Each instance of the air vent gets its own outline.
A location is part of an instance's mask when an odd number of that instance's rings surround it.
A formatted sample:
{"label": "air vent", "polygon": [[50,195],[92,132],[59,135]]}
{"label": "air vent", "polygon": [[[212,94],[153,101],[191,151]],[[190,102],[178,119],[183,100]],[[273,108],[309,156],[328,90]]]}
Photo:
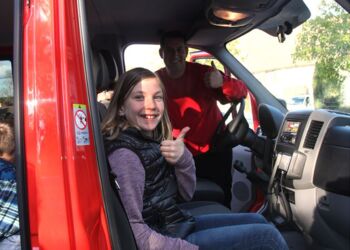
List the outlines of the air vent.
{"label": "air vent", "polygon": [[304,144],[304,148],[314,149],[315,145],[321,129],[323,125],[323,122],[319,121],[317,121],[313,120],[310,125]]}

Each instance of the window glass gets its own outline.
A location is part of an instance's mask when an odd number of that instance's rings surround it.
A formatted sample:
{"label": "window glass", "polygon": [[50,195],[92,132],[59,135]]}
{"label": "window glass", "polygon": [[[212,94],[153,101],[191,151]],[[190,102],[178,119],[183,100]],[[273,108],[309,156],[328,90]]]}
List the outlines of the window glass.
{"label": "window glass", "polygon": [[189,54],[187,58],[188,61],[198,63],[205,65],[211,66],[211,62],[213,61],[217,69],[227,74],[231,74],[229,72],[225,70],[224,66],[214,57],[208,53],[207,52],[190,49]]}
{"label": "window glass", "polygon": [[12,68],[11,61],[5,60],[0,60],[0,120],[4,120],[13,119],[13,94],[14,96],[13,89]]}
{"label": "window glass", "polygon": [[283,43],[279,42],[277,37],[271,36],[260,30],[255,30],[232,42],[227,45],[228,50],[250,70],[255,76],[275,97],[286,101],[288,110],[323,108],[350,112],[350,43],[349,37],[350,22],[349,15],[332,1],[308,0],[306,2],[311,12],[311,18],[303,24],[296,28],[288,35]]}
{"label": "window glass", "polygon": [[[159,55],[159,45],[153,45],[137,44],[128,46],[125,52],[125,65],[127,70],[137,67],[143,67],[155,71],[165,66]],[[210,65],[213,60],[217,68],[226,74],[235,77],[227,70],[224,67],[218,60],[211,55],[206,52],[197,50],[189,47],[189,52],[186,61],[193,62],[208,65]],[[246,99],[245,116],[249,124],[249,126],[253,128],[252,110],[251,105],[250,98],[249,95]],[[218,102],[218,106],[223,115],[230,108],[230,104],[223,105]],[[233,119],[229,116],[226,122],[227,123]]]}
{"label": "window glass", "polygon": [[134,44],[136,45],[131,45],[126,48],[125,53],[125,66],[126,70],[133,69],[131,68],[141,67],[146,68],[152,71],[155,71],[165,66],[159,54],[159,45]]}

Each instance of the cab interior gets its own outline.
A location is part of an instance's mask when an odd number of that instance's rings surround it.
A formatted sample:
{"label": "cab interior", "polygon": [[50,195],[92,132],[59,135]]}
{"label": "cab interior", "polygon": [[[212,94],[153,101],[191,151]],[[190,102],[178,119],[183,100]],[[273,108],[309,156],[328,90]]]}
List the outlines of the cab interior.
{"label": "cab interior", "polygon": [[[259,129],[251,128],[247,129],[240,142],[244,149],[236,151],[239,162],[249,158],[258,163],[264,162],[257,172],[263,175],[250,171],[242,173],[254,189],[260,189],[265,195],[256,211],[262,213],[278,227],[285,237],[291,249],[350,249],[350,218],[348,212],[350,208],[350,158],[350,118],[349,114],[327,110],[301,111],[288,112],[286,106],[267,90],[225,47],[226,43],[243,36],[255,29],[259,29],[271,35],[271,39],[282,39],[310,17],[310,12],[302,0],[263,0],[255,1],[205,0],[148,1],[136,0],[127,1],[115,0],[87,0],[77,2],[80,11],[79,22],[85,39],[82,43],[85,49],[86,69],[92,77],[89,86],[95,102],[91,102],[93,122],[98,124],[106,109],[96,98],[98,92],[111,90],[119,75],[126,70],[124,52],[130,44],[149,44],[158,45],[161,34],[167,31],[177,30],[185,34],[187,46],[209,53],[222,63],[235,76],[244,81],[255,100],[258,117]],[[100,174],[110,181],[101,184],[107,191],[104,198],[108,202],[107,213],[113,248],[136,249],[131,232],[121,206],[113,178],[108,172],[108,167],[104,153],[101,135],[97,135],[97,144],[102,148],[97,151],[100,165]],[[18,31],[13,28],[15,21],[13,13],[19,8],[18,2],[6,0],[0,9],[0,60],[18,61],[13,51],[16,45]],[[209,182],[201,185],[203,194],[197,200],[204,203],[194,207],[198,213],[220,210],[220,190]],[[226,20],[215,15],[216,10],[226,10],[245,14],[243,19]],[[235,212],[247,212],[258,198],[258,194],[255,195]],[[350,8],[350,1],[336,0],[348,13]],[[15,89],[14,111],[21,106]],[[19,69],[13,67],[15,81]],[[20,128],[21,119],[17,115],[16,124]],[[260,146],[254,148],[255,142]],[[21,187],[24,193],[26,187]],[[248,150],[248,155],[243,154]]]}
{"label": "cab interior", "polygon": [[[209,53],[221,62],[234,75],[244,81],[256,102],[257,115],[261,134],[254,128],[250,128],[240,142],[244,149],[248,148],[255,164],[261,166],[256,173],[256,167],[244,166],[251,171],[241,170],[254,189],[260,189],[266,196],[257,211],[262,213],[278,226],[288,242],[291,249],[307,249],[311,246],[317,249],[328,248],[345,249],[349,247],[349,217],[345,211],[349,208],[349,196],[344,191],[349,192],[349,186],[341,188],[344,178],[349,181],[349,164],[337,161],[338,170],[334,176],[327,178],[324,173],[329,164],[322,164],[325,150],[330,153],[337,146],[343,150],[339,158],[345,160],[350,144],[341,142],[329,142],[335,140],[334,133],[341,133],[343,137],[349,138],[349,116],[323,110],[288,112],[286,105],[275,97],[254,78],[251,73],[230,54],[225,47],[226,43],[244,35],[257,28],[269,34],[272,39],[283,39],[296,28],[310,18],[311,13],[303,1],[276,1],[272,0],[248,1],[213,0],[213,1],[170,2],[154,1],[150,4],[142,1],[133,1],[127,4],[121,1],[103,2],[87,1],[86,6],[88,34],[95,49],[107,49],[116,60],[119,72],[125,71],[125,49],[132,44],[158,44],[162,32],[177,30],[185,34],[186,44],[190,47]],[[199,200],[208,200],[220,203],[220,193],[209,183],[198,183]],[[227,21],[214,15],[215,11],[223,9],[245,14],[244,19]],[[283,129],[291,122],[297,122],[299,133],[293,134],[294,142],[283,140],[285,136],[291,136],[289,131]],[[258,197],[255,193],[252,199],[239,207],[235,212],[245,212],[257,204]],[[320,129],[313,149],[308,145],[308,141],[313,135],[315,121],[324,124]],[[236,158],[240,162],[245,162],[247,156],[239,150],[235,150]],[[337,182],[338,190],[329,189],[328,184],[332,181]],[[209,212],[213,207],[208,208],[207,204],[202,204],[199,210]],[[337,2],[349,11],[349,4],[344,1]],[[243,189],[233,186],[233,192]],[[288,165],[290,169],[283,169],[284,164]],[[220,206],[214,205],[214,211]],[[327,200],[325,207],[322,200]],[[234,171],[239,172],[237,165]],[[339,210],[335,207],[345,208]]]}

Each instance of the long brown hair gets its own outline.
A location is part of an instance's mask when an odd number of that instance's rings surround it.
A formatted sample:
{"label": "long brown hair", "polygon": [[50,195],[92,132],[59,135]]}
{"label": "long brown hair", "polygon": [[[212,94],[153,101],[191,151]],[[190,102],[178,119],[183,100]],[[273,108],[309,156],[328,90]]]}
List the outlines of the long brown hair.
{"label": "long brown hair", "polygon": [[154,139],[159,141],[165,139],[172,139],[172,129],[167,110],[166,101],[166,94],[164,86],[159,78],[156,74],[149,70],[142,68],[135,68],[128,71],[121,75],[116,84],[115,84],[113,97],[109,106],[107,113],[104,118],[102,122],[102,132],[107,140],[114,140],[124,128],[129,127],[130,125],[124,116],[120,116],[120,110],[131,93],[134,87],[140,82],[145,79],[152,78],[156,78],[158,81],[162,90],[164,98],[164,112],[160,122],[156,128],[154,132]]}

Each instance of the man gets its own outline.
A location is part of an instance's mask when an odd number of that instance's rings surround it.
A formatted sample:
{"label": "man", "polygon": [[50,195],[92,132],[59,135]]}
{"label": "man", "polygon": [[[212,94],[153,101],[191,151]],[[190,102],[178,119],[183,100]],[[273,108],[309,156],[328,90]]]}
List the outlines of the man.
{"label": "man", "polygon": [[247,93],[247,89],[243,82],[223,75],[212,63],[212,67],[194,63],[190,63],[185,61],[188,51],[184,38],[179,32],[170,32],[164,34],[161,40],[159,53],[165,64],[165,68],[160,69],[156,72],[161,79],[166,89],[168,101],[168,109],[173,128],[173,134],[176,138],[183,127],[189,126],[191,128],[186,136],[185,143],[194,156],[197,176],[209,179],[215,182],[223,188],[225,195],[225,205],[230,207],[232,178],[231,176],[232,154],[232,148],[222,152],[209,152],[212,139],[216,129],[223,116],[217,106],[217,102],[226,103],[246,97]]}

